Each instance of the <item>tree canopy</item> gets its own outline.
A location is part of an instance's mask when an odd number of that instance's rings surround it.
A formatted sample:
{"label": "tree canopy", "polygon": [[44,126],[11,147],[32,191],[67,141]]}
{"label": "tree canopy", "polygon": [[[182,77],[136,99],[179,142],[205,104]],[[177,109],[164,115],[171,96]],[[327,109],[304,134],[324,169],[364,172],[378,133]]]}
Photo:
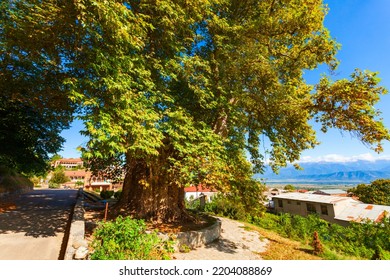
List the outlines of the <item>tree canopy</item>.
{"label": "tree canopy", "polygon": [[69,15],[69,11],[65,11],[63,6],[56,6],[53,1],[42,3],[42,1],[1,1],[0,6],[0,144],[0,165],[5,165],[24,173],[41,173],[47,171],[50,155],[57,152],[65,140],[59,135],[62,130],[68,127],[72,114],[72,105],[66,93],[66,88],[63,82],[66,74],[64,67],[64,56],[67,51],[64,45],[68,43],[73,35],[66,30],[65,22],[60,21]]}
{"label": "tree canopy", "polygon": [[[74,103],[78,110],[78,117],[84,121],[85,127],[83,133],[91,139],[83,149],[83,156],[87,159],[98,158],[99,167],[103,161],[110,167],[113,162],[122,161],[126,169],[124,189],[121,199],[127,210],[140,216],[169,220],[180,218],[184,202],[182,187],[192,184],[201,184],[246,198],[247,202],[258,201],[261,185],[252,178],[253,173],[262,171],[265,160],[259,149],[262,137],[268,138],[271,144],[269,153],[272,167],[276,169],[298,159],[303,150],[313,148],[318,144],[314,130],[308,121],[313,119],[321,123],[324,131],[331,126],[351,132],[363,142],[379,152],[383,141],[389,139],[389,134],[379,117],[379,113],[373,106],[387,90],[378,85],[377,73],[358,70],[352,74],[350,80],[331,81],[330,77],[324,77],[318,85],[307,84],[303,77],[303,71],[325,63],[332,70],[336,69],[338,62],[335,56],[340,47],[323,24],[328,8],[319,0],[288,0],[242,1],[238,0],[160,1],[108,1],[98,0],[56,1],[20,0],[2,2],[1,47],[6,49],[0,60],[9,77],[1,75],[3,91],[13,98],[36,96],[47,100],[58,97],[61,102],[46,107],[58,129],[65,123]],[[9,80],[16,85],[31,86],[28,91],[16,91]],[[17,68],[21,61],[24,68]]]}
{"label": "tree canopy", "polygon": [[359,198],[359,200],[365,203],[373,204],[386,205],[390,206],[390,180],[383,179],[379,179],[374,181],[369,184],[360,184],[355,187],[348,190],[348,193]]}

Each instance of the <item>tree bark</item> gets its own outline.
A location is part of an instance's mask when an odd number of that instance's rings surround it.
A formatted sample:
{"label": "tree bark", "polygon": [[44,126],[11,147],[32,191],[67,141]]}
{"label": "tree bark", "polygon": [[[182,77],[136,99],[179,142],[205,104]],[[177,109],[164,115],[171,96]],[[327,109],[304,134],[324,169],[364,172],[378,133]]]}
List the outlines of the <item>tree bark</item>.
{"label": "tree bark", "polygon": [[173,223],[188,220],[190,217],[186,211],[184,200],[185,195],[184,188],[179,186],[173,182],[165,170],[166,162],[160,162],[164,160],[160,155],[158,160],[153,162],[153,164],[148,164],[144,159],[127,159],[128,165],[128,169],[126,173],[121,197],[119,202],[116,207],[117,214],[130,215],[138,219],[150,220],[159,223]]}

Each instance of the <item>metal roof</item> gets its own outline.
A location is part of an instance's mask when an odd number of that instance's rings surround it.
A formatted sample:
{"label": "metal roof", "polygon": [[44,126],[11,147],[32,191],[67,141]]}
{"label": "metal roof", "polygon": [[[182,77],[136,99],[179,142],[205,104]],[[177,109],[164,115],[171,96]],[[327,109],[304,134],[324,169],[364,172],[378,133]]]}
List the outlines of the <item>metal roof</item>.
{"label": "metal roof", "polygon": [[390,215],[390,206],[370,204],[366,204],[355,200],[349,197],[340,197],[334,196],[313,194],[291,193],[287,193],[283,194],[277,195],[272,198],[278,198],[311,202],[330,204],[337,205],[337,203],[342,202],[341,207],[334,208],[335,214],[334,219],[348,221],[355,221],[359,222],[368,219],[373,221],[377,221],[385,215]]}
{"label": "metal roof", "polygon": [[330,194],[346,194],[347,192],[343,190],[339,189],[320,189],[315,192],[320,192]]}
{"label": "metal roof", "polygon": [[363,220],[368,219],[372,221],[377,221],[384,213],[385,210],[389,216],[390,212],[390,206],[380,205],[369,204],[365,204],[361,203],[362,204],[349,205],[343,209],[343,210],[336,214],[335,219],[349,221],[354,221],[359,222]]}
{"label": "metal roof", "polygon": [[277,195],[272,198],[278,198],[294,200],[323,203],[330,204],[336,204],[339,202],[346,202],[350,201],[352,203],[361,203],[349,197],[341,197],[325,195],[302,193],[293,192],[291,193],[285,193],[278,195]]}

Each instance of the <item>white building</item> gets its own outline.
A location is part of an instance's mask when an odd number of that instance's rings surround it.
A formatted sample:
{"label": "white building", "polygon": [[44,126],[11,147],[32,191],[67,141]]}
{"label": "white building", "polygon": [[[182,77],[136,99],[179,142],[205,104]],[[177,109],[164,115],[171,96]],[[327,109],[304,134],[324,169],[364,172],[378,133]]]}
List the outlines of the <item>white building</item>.
{"label": "white building", "polygon": [[214,191],[205,187],[203,187],[200,185],[198,186],[192,186],[184,188],[185,194],[185,199],[189,200],[190,201],[198,198],[201,196],[206,196],[206,200],[209,201],[217,192]]}
{"label": "white building", "polygon": [[312,194],[292,193],[286,193],[272,197],[274,209],[276,213],[289,213],[304,216],[311,214],[318,214],[320,218],[330,222],[346,226],[352,221],[359,222],[366,220],[370,220],[374,222],[380,222],[385,217],[390,215],[390,206],[369,204],[365,204],[349,197],[342,197],[327,195]]}

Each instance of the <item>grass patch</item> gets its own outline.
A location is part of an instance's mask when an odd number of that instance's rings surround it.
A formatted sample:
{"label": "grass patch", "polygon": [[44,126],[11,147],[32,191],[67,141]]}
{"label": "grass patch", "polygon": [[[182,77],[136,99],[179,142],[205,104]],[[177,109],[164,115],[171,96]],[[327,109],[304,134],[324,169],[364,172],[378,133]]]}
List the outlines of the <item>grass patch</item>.
{"label": "grass patch", "polygon": [[268,230],[249,224],[245,223],[245,230],[253,230],[259,232],[263,238],[265,238],[269,241],[267,250],[258,254],[265,260],[323,260],[324,258],[312,254],[312,249],[309,245],[305,245],[298,241],[294,241],[283,237],[276,233],[272,231]]}
{"label": "grass patch", "polygon": [[258,254],[265,260],[358,260],[363,259],[353,256],[346,255],[334,251],[330,249],[325,245],[323,253],[319,255],[315,255],[311,246],[305,242],[301,242],[284,237],[277,233],[271,230],[265,229],[255,225],[243,221],[244,225],[243,229],[250,231],[257,231],[261,235],[260,238],[262,240],[267,239],[269,242],[266,251]]}

